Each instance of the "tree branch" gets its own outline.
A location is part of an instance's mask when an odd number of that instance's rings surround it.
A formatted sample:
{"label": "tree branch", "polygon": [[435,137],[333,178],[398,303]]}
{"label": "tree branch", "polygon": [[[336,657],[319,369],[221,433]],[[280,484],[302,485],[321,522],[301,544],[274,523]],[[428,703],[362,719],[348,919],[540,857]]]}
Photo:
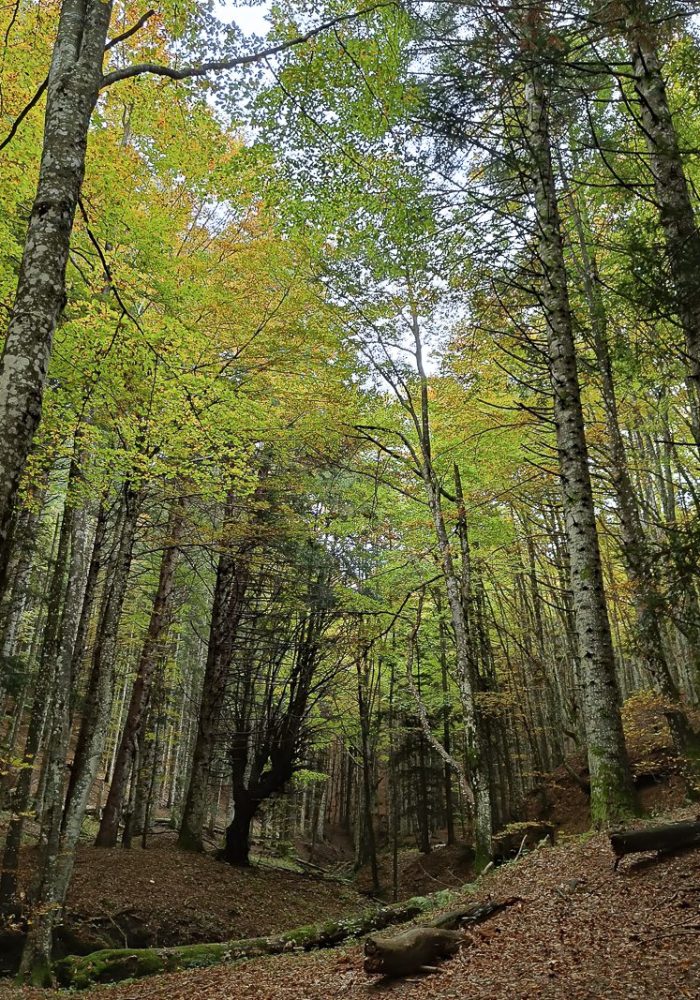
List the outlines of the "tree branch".
{"label": "tree branch", "polygon": [[256,63],[305,43],[318,35],[343,23],[351,21],[382,8],[396,6],[396,0],[387,0],[359,10],[355,12],[341,15],[320,24],[301,35],[289,40],[249,54],[228,59],[208,62],[180,69],[149,63],[137,64],[119,69],[107,74],[103,78],[101,88],[106,88],[117,82],[148,73],[165,77],[176,81],[204,76],[212,72],[218,72]]}
{"label": "tree branch", "polygon": [[120,43],[130,38],[142,28],[151,17],[155,15],[156,11],[153,8],[144,14],[132,27],[126,30],[121,34],[110,40],[105,47],[105,51],[108,51]]}
{"label": "tree branch", "polygon": [[6,137],[0,144],[0,151],[2,151],[12,140],[16,134],[21,124],[28,115],[39,102],[46,90],[48,85],[48,75],[42,82],[29,102],[19,114],[13,123]]}
{"label": "tree branch", "polygon": [[[48,75],[41,83],[31,99],[14,121],[7,135],[0,144],[0,153],[12,141],[22,123],[37,104],[48,88]],[[147,12],[130,28],[107,43],[105,52],[131,37],[142,28],[145,24],[156,12],[152,9]]]}

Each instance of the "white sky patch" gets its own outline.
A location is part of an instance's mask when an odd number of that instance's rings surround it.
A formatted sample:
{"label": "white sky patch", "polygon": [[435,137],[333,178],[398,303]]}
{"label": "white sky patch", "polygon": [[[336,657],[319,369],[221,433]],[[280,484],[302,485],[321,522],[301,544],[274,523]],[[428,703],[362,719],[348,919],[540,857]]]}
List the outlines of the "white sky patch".
{"label": "white sky patch", "polygon": [[246,5],[240,5],[229,0],[219,0],[217,13],[221,20],[227,22],[235,22],[245,34],[266,35],[269,29],[267,17],[270,7],[270,2]]}

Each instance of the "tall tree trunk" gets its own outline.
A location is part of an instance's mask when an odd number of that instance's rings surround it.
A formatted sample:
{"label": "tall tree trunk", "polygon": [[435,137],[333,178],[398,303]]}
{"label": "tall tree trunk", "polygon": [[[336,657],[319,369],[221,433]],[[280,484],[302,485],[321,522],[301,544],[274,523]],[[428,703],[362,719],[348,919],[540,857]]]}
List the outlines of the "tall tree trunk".
{"label": "tall tree trunk", "polygon": [[[39,861],[36,885],[32,893],[32,905],[40,915],[60,904],[53,894],[61,858],[61,833],[66,781],[66,762],[71,732],[70,694],[73,680],[74,660],[74,647],[83,599],[86,573],[88,520],[71,507],[69,514],[71,522],[71,552],[61,626],[61,636],[57,656],[52,724],[47,745],[42,819],[39,843]],[[37,957],[32,953],[24,958],[27,965],[31,964],[32,972],[43,967],[47,957],[40,946]]]}
{"label": "tall tree trunk", "polygon": [[592,820],[597,824],[614,823],[634,809],[634,794],[624,740],[612,642],[607,611],[577,367],[576,353],[549,133],[549,99],[535,67],[525,87],[529,117],[529,144],[532,164],[539,257],[543,273],[540,294],[547,326],[548,358],[553,395],[557,443],[576,630],[581,672],[581,706],[585,725],[590,776]]}
{"label": "tall tree trunk", "polygon": [[157,697],[154,706],[154,725],[153,738],[145,749],[143,766],[139,773],[139,780],[134,799],[134,834],[140,834],[142,849],[147,848],[147,839],[152,827],[155,813],[161,799],[161,772],[159,761],[166,721],[165,715],[166,697],[163,677],[153,692]]}
{"label": "tall tree trunk", "polygon": [[398,900],[399,884],[399,865],[400,805],[400,770],[397,749],[396,730],[397,726],[395,702],[395,664],[392,656],[390,668],[389,701],[388,712],[389,747],[389,759],[388,776],[390,784],[390,826],[391,848],[392,892],[392,901]]}
{"label": "tall tree trunk", "polygon": [[632,588],[637,624],[635,643],[643,664],[657,688],[667,701],[667,719],[675,747],[681,755],[697,754],[696,741],[681,703],[680,694],[668,663],[659,616],[664,602],[655,581],[654,560],[647,541],[628,464],[626,448],[620,428],[616,393],[608,344],[608,326],[607,313],[600,289],[600,279],[595,258],[589,250],[580,213],[571,193],[567,191],[578,237],[581,256],[581,275],[590,316],[592,340],[599,371],[609,450],[611,480],[617,502],[621,530],[622,556]]}
{"label": "tall tree trunk", "polygon": [[149,816],[153,813],[151,804],[160,719],[159,708],[155,701],[158,689],[156,681],[151,702],[146,708],[146,716],[143,726],[143,735],[138,748],[137,756],[133,766],[135,770],[131,778],[135,785],[133,796],[133,810],[129,820],[129,837],[140,837],[144,848],[147,842]]}
{"label": "tall tree trunk", "polygon": [[491,794],[487,756],[487,738],[485,720],[475,697],[479,684],[468,615],[468,603],[465,599],[465,582],[469,569],[468,564],[463,567],[462,579],[458,573],[446,524],[442,503],[442,491],[433,465],[431,439],[428,382],[424,364],[420,327],[416,306],[411,304],[411,317],[417,367],[420,384],[420,411],[412,414],[421,448],[421,471],[431,512],[445,584],[455,639],[457,678],[463,710],[471,800],[474,809],[475,845],[478,868],[490,860],[492,851],[492,823]]}
{"label": "tall tree trunk", "polygon": [[684,359],[688,372],[690,424],[695,443],[700,449],[700,236],[685,175],[676,131],[670,109],[658,51],[658,19],[646,0],[627,0],[625,7],[625,26],[636,91],[639,101],[639,123],[646,142],[656,198],[666,242],[669,268],[674,287],[675,307],[683,329],[685,341]]}
{"label": "tall tree trunk", "polygon": [[[112,703],[118,631],[130,570],[141,497],[128,482],[124,488],[124,510],[118,550],[111,579],[105,593],[98,635],[93,654],[91,697],[86,704],[81,733],[81,753],[74,759],[58,847],[50,849],[48,857],[51,862],[43,874],[41,894],[25,944],[20,969],[20,979],[39,985],[48,984],[51,978],[50,966],[53,928],[63,907],[73,870],[76,848],[91,791],[104,749]],[[65,734],[68,729],[63,715],[61,732]]]}
{"label": "tall tree trunk", "polygon": [[104,542],[107,536],[108,518],[107,504],[103,499],[98,506],[86,581],[74,645],[72,670],[73,686],[70,705],[71,719],[74,715],[76,704],[76,694],[79,686],[81,666],[86,656],[88,644],[88,631],[97,596],[99,578],[102,567]]}
{"label": "tall tree trunk", "polygon": [[[441,616],[441,608],[438,601],[436,608],[439,618],[439,642],[440,656],[443,722],[443,737],[442,744],[447,754],[451,756],[452,749],[451,740],[451,716],[452,708],[449,693],[447,666],[447,649],[445,633],[445,626]],[[452,780],[452,767],[448,760],[443,760],[443,766],[444,776],[445,814],[447,838],[447,846],[455,844],[454,807]]]}
{"label": "tall tree trunk", "polygon": [[[429,854],[431,850],[430,798],[428,785],[427,766],[430,758],[428,748],[428,740],[422,726],[420,726],[418,736],[418,811],[419,851],[424,854]],[[418,698],[422,703],[422,682],[420,660],[420,650],[417,632],[412,638],[412,643],[416,667],[416,686]],[[426,710],[427,729],[431,731],[430,721]]]}
{"label": "tall tree trunk", "polygon": [[0,561],[6,565],[10,523],[20,479],[40,417],[54,331],[65,303],[65,277],[71,234],[83,180],[89,125],[101,86],[104,51],[112,10],[112,0],[63,0],[48,80],[42,157],[36,194],[29,221],[16,294],[0,365]]}
{"label": "tall tree trunk", "polygon": [[[218,724],[239,625],[244,608],[244,600],[249,578],[248,553],[242,549],[237,553],[222,552],[218,563],[210,630],[209,643],[198,722],[198,728],[178,841],[180,848],[203,851],[203,833],[207,817],[210,772],[215,746]],[[233,513],[233,500],[228,510]]]}
{"label": "tall tree trunk", "polygon": [[44,740],[56,692],[55,678],[61,615],[64,596],[65,576],[69,554],[72,529],[72,510],[66,500],[61,523],[55,559],[49,561],[47,614],[40,659],[37,670],[33,703],[25,744],[22,763],[12,795],[11,805],[12,815],[6,833],[0,880],[0,909],[6,913],[15,911],[19,855],[25,822],[29,812],[32,783],[36,770],[37,758]]}
{"label": "tall tree trunk", "polygon": [[[373,814],[373,791],[372,758],[370,742],[370,715],[371,709],[369,693],[369,674],[370,670],[368,654],[365,654],[362,660],[358,659],[356,663],[358,711],[360,726],[362,776],[362,821],[363,839],[366,846],[366,854],[370,863],[373,890],[379,893],[380,887],[376,838]],[[364,860],[361,851],[358,860]]]}
{"label": "tall tree trunk", "polygon": [[166,542],[161,561],[158,583],[147,631],[139,661],[128,710],[116,757],[109,791],[96,840],[96,846],[116,846],[126,787],[143,729],[145,710],[149,700],[159,658],[162,654],[162,641],[169,624],[175,573],[178,554],[177,542],[182,528],[182,509],[180,500],[176,499],[172,504],[168,524]]}

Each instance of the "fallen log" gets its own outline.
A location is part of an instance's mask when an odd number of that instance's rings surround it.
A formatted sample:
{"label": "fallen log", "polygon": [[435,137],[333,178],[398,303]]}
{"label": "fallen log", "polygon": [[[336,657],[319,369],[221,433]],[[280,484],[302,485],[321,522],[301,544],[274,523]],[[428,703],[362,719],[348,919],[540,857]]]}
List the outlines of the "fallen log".
{"label": "fallen log", "polygon": [[357,937],[398,924],[405,923],[427,912],[449,905],[456,895],[454,891],[443,890],[424,897],[414,897],[399,903],[371,910],[355,916],[297,928],[279,935],[212,943],[165,948],[129,949],[105,949],[83,956],[69,956],[54,963],[54,972],[60,985],[78,989],[87,988],[97,983],[113,982],[167,972],[226,963],[241,959],[296,950],[306,951],[334,946],[350,938]]}
{"label": "fallen log", "polygon": [[410,975],[423,968],[433,966],[436,961],[454,955],[459,949],[469,943],[469,938],[461,932],[431,927],[415,927],[389,938],[383,939],[367,938],[364,949],[364,969],[367,974],[378,974],[393,977],[402,977]]}
{"label": "fallen log", "polygon": [[480,903],[474,903],[468,906],[455,909],[439,915],[431,920],[424,922],[423,926],[428,927],[447,929],[453,929],[479,923],[498,912],[520,901],[520,897],[509,897],[501,901],[488,900]]}
{"label": "fallen log", "polygon": [[422,926],[416,927],[391,936],[371,937],[366,940],[364,948],[364,970],[369,975],[376,974],[394,977],[408,976],[424,968],[433,966],[435,962],[454,955],[460,948],[469,945],[472,940],[466,932],[445,928],[472,925],[485,920],[492,915],[519,901],[518,896],[499,901],[488,901],[443,914]]}
{"label": "fallen log", "polygon": [[685,821],[676,823],[646,827],[640,829],[619,831],[610,835],[611,846],[616,858],[614,867],[617,868],[622,857],[631,853],[657,851],[662,853],[671,852],[689,846],[700,845],[700,822]]}

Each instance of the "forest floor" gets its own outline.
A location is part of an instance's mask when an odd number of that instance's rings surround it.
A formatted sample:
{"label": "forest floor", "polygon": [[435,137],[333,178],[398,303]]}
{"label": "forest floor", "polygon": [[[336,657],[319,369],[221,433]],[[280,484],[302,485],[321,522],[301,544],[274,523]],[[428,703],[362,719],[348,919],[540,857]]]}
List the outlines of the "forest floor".
{"label": "forest floor", "polygon": [[[649,855],[623,859],[618,873],[612,870],[612,853],[605,835],[572,837],[553,848],[545,847],[484,877],[478,888],[476,898],[518,895],[522,901],[472,932],[473,943],[434,973],[392,982],[367,978],[362,969],[362,944],[307,954],[294,953],[206,969],[165,975],[114,986],[99,987],[80,995],[86,1000],[320,1000],[387,997],[411,1000],[534,1000],[612,1000],[616,999],[673,1000],[700,997],[700,848],[659,858]],[[38,1000],[47,996],[44,991],[22,990],[8,983],[0,987],[0,1000]],[[271,882],[266,891],[267,907],[276,924],[294,925],[294,919],[286,920]],[[314,903],[318,917],[327,915],[325,901],[317,896]],[[673,820],[693,816],[693,810],[675,810]]]}
{"label": "forest floor", "polygon": [[[67,902],[66,918],[57,943],[56,954],[85,953],[105,947],[147,947],[226,940],[282,931],[316,921],[323,914],[336,918],[366,909],[368,903],[351,885],[312,877],[269,865],[255,865],[246,870],[222,864],[211,854],[199,854],[177,850],[172,832],[153,836],[146,852],[139,847],[106,849],[84,844],[78,848],[76,867]],[[36,852],[31,847],[22,853],[21,885],[29,885]],[[14,941],[12,935],[0,935],[0,949],[10,957],[14,947],[22,947],[19,933]]]}

